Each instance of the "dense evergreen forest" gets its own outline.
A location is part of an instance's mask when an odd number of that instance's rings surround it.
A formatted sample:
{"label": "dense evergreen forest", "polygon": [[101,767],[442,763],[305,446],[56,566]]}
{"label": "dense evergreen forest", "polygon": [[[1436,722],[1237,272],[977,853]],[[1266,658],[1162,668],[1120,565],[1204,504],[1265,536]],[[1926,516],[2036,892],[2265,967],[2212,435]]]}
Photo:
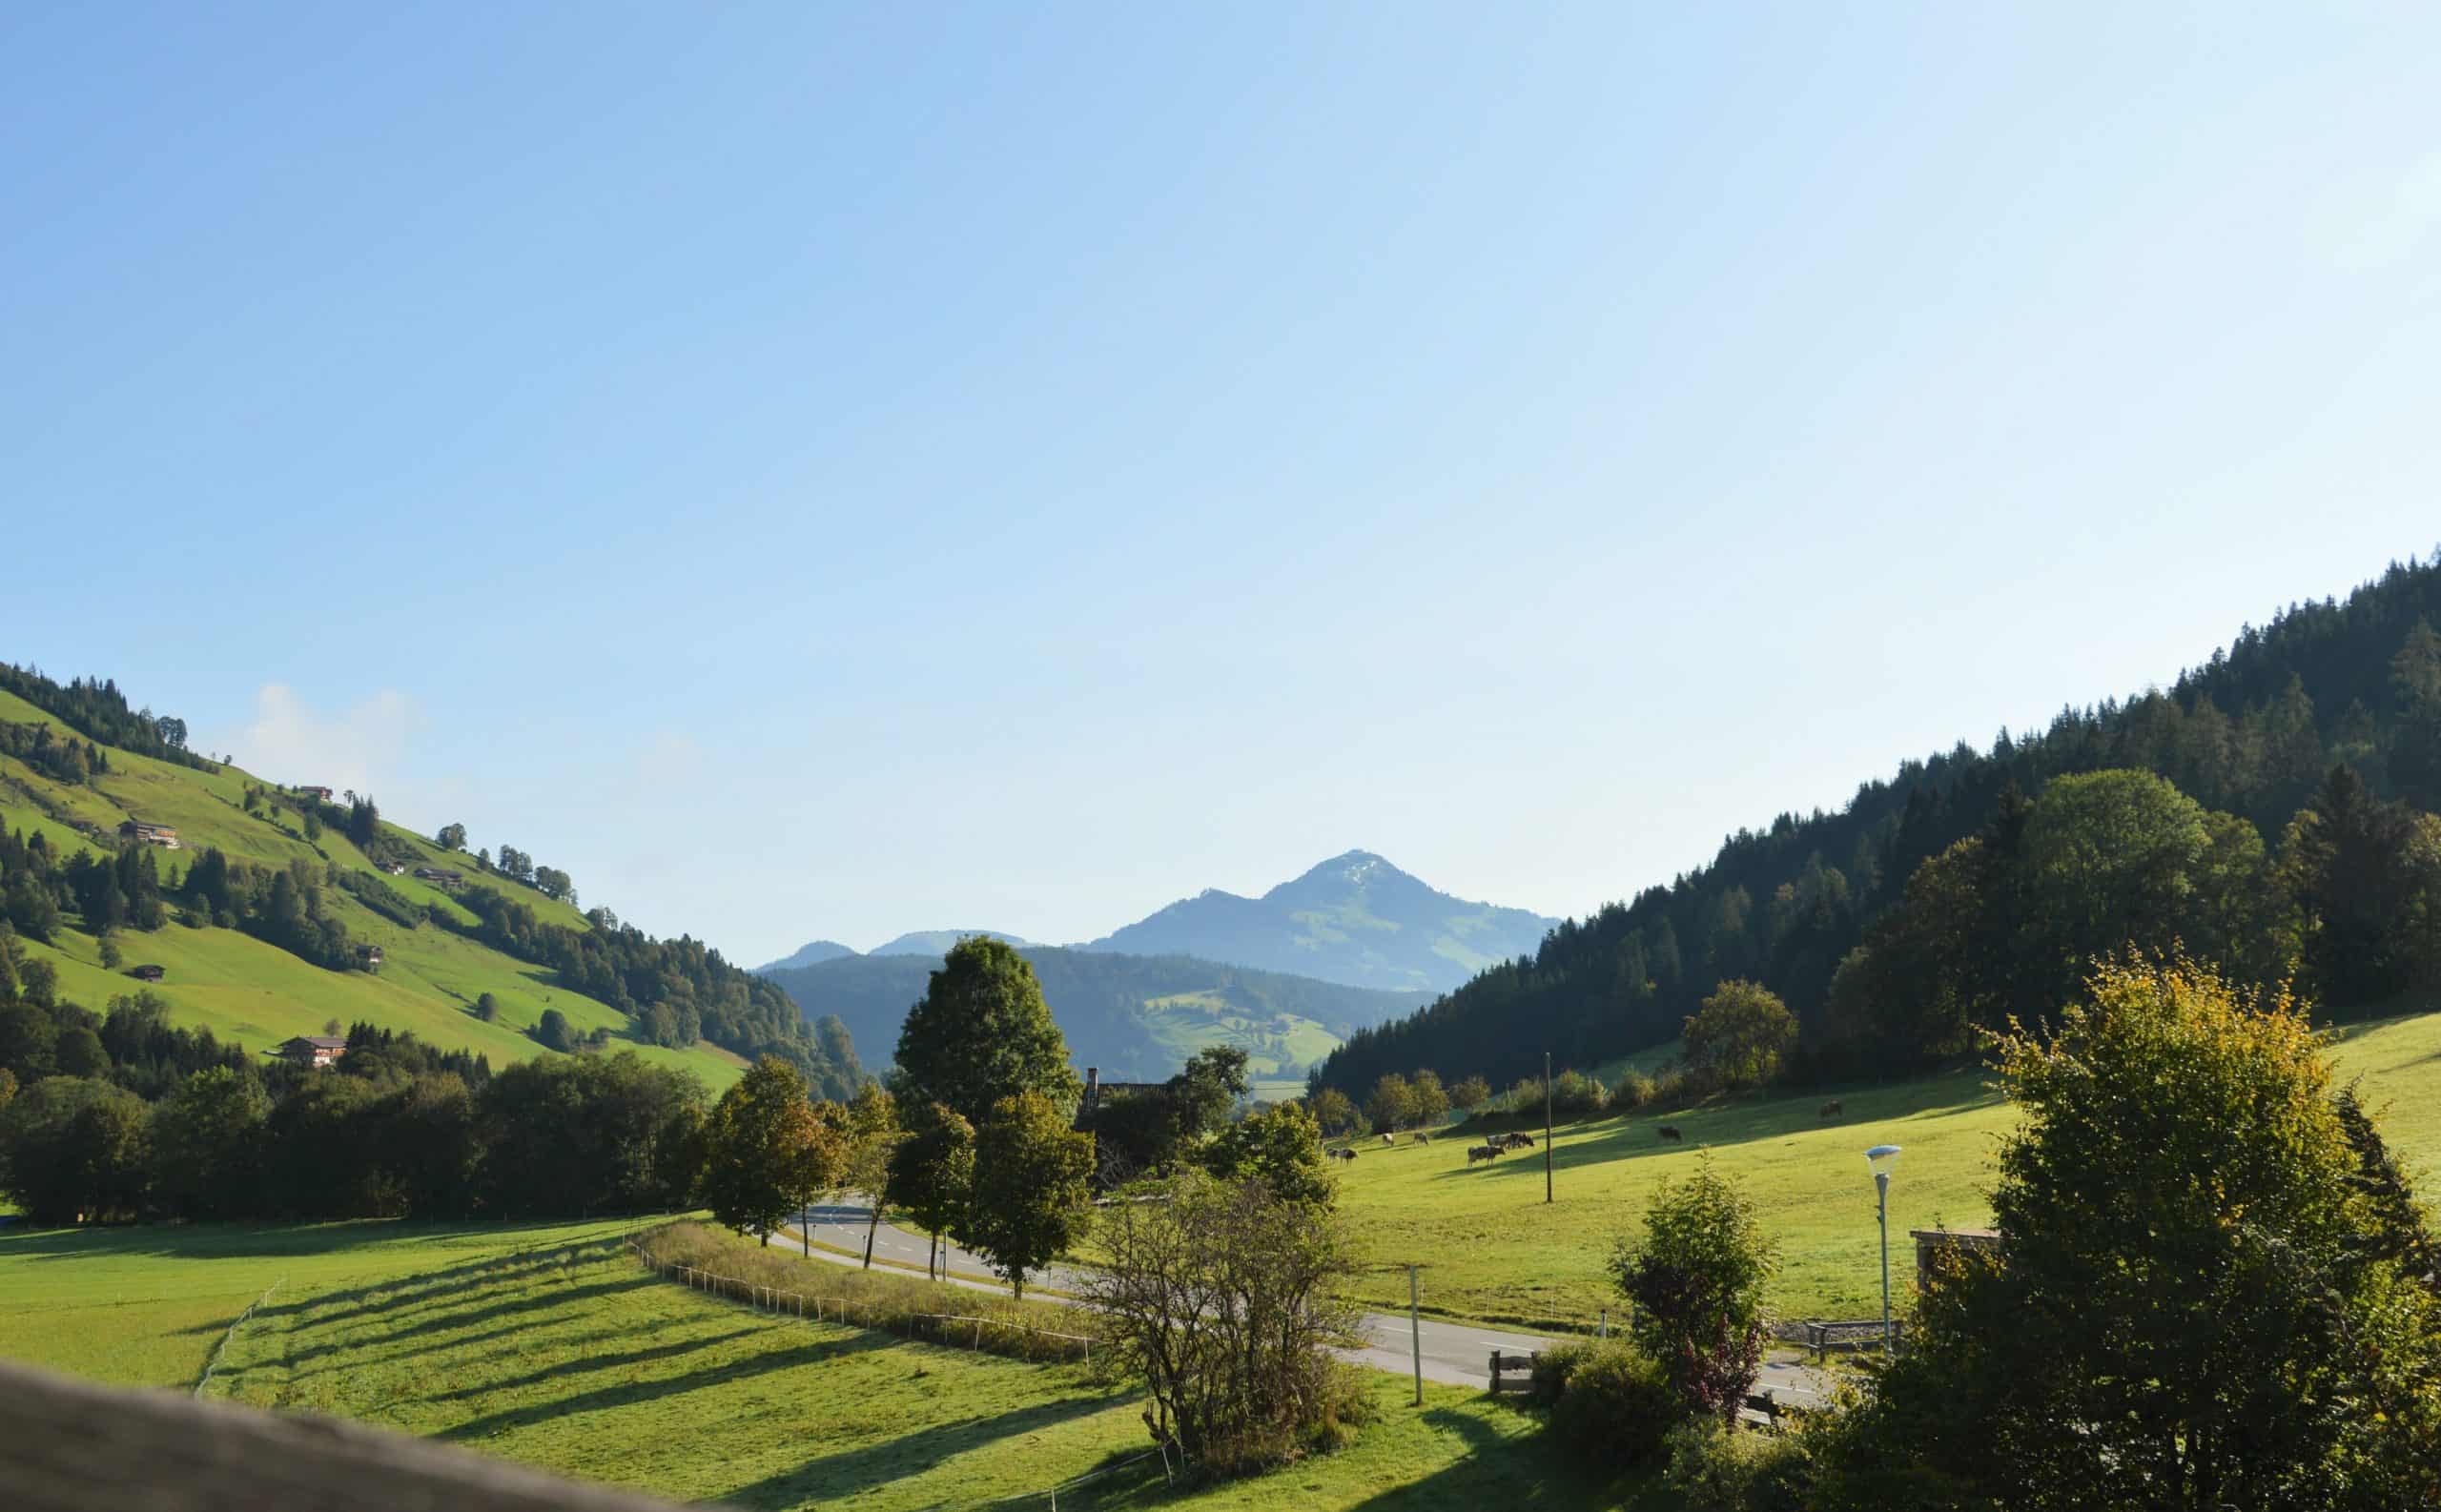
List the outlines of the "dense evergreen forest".
{"label": "dense evergreen forest", "polygon": [[2062,712],[2044,728],[1904,763],[1892,779],[1866,782],[1840,812],[1781,813],[1767,828],[1733,833],[1710,864],[1551,930],[1534,954],[1494,967],[1407,1018],[1355,1034],[1312,1078],[1359,1097],[1383,1074],[1424,1069],[1501,1082],[1540,1070],[1544,1052],[1582,1067],[1669,1041],[1723,980],[1758,981],[1785,1000],[1803,1030],[1788,1069],[1823,1077],[1935,1057],[1964,1047],[1971,1029],[2054,1007],[2093,957],[2123,945],[2188,950],[2254,984],[2288,975],[2328,1012],[2376,1005],[2441,971],[2441,550],[2397,564],[2347,598],[2293,605],[2162,690]]}
{"label": "dense evergreen forest", "polygon": [[587,916],[592,928],[581,930],[540,922],[531,907],[492,889],[470,886],[461,898],[480,922],[467,930],[436,909],[434,918],[514,957],[551,968],[566,986],[616,1007],[630,1017],[638,1036],[649,1043],[681,1047],[701,1038],[751,1058],[772,1054],[795,1066],[821,1098],[845,1099],[864,1078],[849,1031],[834,1014],[810,1021],[777,984],[728,964],[719,952],[687,936],[659,941],[598,909]]}
{"label": "dense evergreen forest", "polygon": [[0,662],[0,689],[40,708],[90,740],[149,757],[206,771],[217,770],[216,765],[186,749],[188,728],[183,718],[154,715],[150,708],[132,709],[113,681],[78,679],[62,685],[34,669]]}

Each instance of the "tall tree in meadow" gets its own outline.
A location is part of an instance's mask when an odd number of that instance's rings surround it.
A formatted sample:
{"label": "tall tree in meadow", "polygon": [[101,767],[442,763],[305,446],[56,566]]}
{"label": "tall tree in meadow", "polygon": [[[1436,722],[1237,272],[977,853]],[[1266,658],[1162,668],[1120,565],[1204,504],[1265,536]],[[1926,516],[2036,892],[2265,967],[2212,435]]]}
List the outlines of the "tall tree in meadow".
{"label": "tall tree in meadow", "polygon": [[1796,1043],[1797,1021],[1776,995],[1754,981],[1724,981],[1684,1022],[1682,1036],[1689,1064],[1717,1075],[1725,1086],[1759,1086],[1777,1075],[1784,1054]]}
{"label": "tall tree in meadow", "polygon": [[717,1220],[739,1232],[755,1234],[767,1246],[771,1233],[815,1197],[836,1186],[847,1165],[847,1139],[838,1124],[818,1114],[809,1101],[805,1078],[791,1064],[766,1055],[719,1099],[707,1124],[702,1195]]}
{"label": "tall tree in meadow", "polygon": [[945,1105],[936,1102],[908,1105],[908,1136],[892,1149],[890,1185],[893,1200],[929,1235],[928,1276],[932,1275],[942,1236],[957,1226],[973,1197],[975,1134],[973,1124]]}
{"label": "tall tree in meadow", "polygon": [[1437,1128],[1446,1117],[1450,1106],[1450,1098],[1438,1074],[1430,1069],[1421,1069],[1414,1073],[1408,1083],[1415,1121],[1426,1129]]}
{"label": "tall tree in meadow", "polygon": [[906,1139],[893,1095],[877,1082],[866,1081],[845,1108],[846,1165],[843,1183],[865,1197],[869,1212],[868,1233],[864,1254],[864,1268],[871,1269],[880,1216],[891,1201],[894,1151]]}
{"label": "tall tree in meadow", "polygon": [[1021,1299],[1026,1274],[1058,1258],[1086,1233],[1092,1213],[1089,1182],[1095,1166],[1093,1136],[1075,1132],[1063,1108],[1039,1093],[1024,1092],[1001,1099],[976,1132],[972,1198],[954,1234],[980,1256]]}
{"label": "tall tree in meadow", "polygon": [[1073,1105],[1078,1092],[1067,1047],[1028,961],[1005,942],[983,935],[958,941],[930,978],[925,996],[909,1011],[894,1056],[910,1097],[941,1102],[979,1127],[1002,1100],[1020,1093],[1036,1093],[1057,1104]]}
{"label": "tall tree in meadow", "polygon": [[1405,1076],[1391,1072],[1379,1078],[1367,1098],[1365,1106],[1366,1116],[1377,1131],[1392,1133],[1412,1123],[1417,1113],[1413,1088]]}
{"label": "tall tree in meadow", "polygon": [[[1349,1098],[1336,1088],[1323,1087],[1312,1094],[1308,1100],[1311,1113],[1324,1134],[1334,1135],[1346,1132],[1354,1126],[1357,1118],[1357,1110]],[[1482,1078],[1473,1078],[1474,1085],[1480,1087]]]}

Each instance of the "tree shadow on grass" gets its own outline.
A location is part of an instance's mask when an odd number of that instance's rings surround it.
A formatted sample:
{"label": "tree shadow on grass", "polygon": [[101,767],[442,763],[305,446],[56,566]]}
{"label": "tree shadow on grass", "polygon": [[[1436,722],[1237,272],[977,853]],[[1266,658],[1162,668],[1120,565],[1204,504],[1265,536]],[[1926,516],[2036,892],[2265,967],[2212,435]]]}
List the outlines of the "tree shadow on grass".
{"label": "tree shadow on grass", "polygon": [[318,1323],[330,1324],[359,1317],[392,1313],[455,1296],[460,1286],[481,1279],[487,1282],[508,1281],[560,1267],[563,1249],[523,1256],[504,1256],[471,1261],[435,1271],[418,1272],[341,1290],[317,1291],[259,1308],[256,1316],[270,1320],[313,1310]]}
{"label": "tree shadow on grass", "polygon": [[[1110,1409],[1123,1400],[1113,1395],[1090,1393],[989,1417],[938,1424],[906,1435],[829,1455],[724,1494],[719,1502],[759,1509],[790,1507],[848,1498],[867,1489],[928,1472],[957,1456],[987,1445]],[[1048,1488],[1056,1478],[1046,1468],[1041,1485]]]}
{"label": "tree shadow on grass", "polygon": [[741,1328],[728,1333],[684,1339],[611,1354],[589,1354],[520,1376],[435,1395],[425,1400],[436,1401],[463,1400],[496,1392],[516,1390],[604,1370],[655,1363],[763,1333],[763,1328]]}
{"label": "tree shadow on grass", "polygon": [[532,1315],[566,1306],[579,1306],[657,1284],[653,1277],[639,1275],[631,1277],[535,1293],[452,1312],[420,1317],[416,1321],[372,1338],[351,1338],[303,1348],[287,1357],[289,1364],[299,1363],[328,1355],[379,1346],[423,1336],[451,1333],[511,1318],[523,1319],[523,1326],[533,1326]]}
{"label": "tree shadow on grass", "polygon": [[899,1342],[886,1334],[862,1332],[769,1352],[658,1379],[624,1382],[567,1397],[482,1416],[436,1435],[441,1439],[462,1441],[492,1437],[576,1414],[626,1407],[787,1370],[810,1367]]}
{"label": "tree shadow on grass", "polygon": [[[1616,1507],[1660,1511],[1679,1504],[1655,1491],[1651,1474],[1615,1478],[1580,1469],[1546,1433],[1503,1433],[1477,1413],[1436,1406],[1418,1415],[1429,1426],[1465,1442],[1465,1452],[1452,1462],[1408,1482],[1384,1489],[1353,1506],[1349,1512],[1445,1512],[1455,1507],[1566,1509],[1569,1512]],[[1239,1484],[1241,1490],[1268,1495],[1260,1504],[1294,1507],[1315,1499],[1329,1463],[1327,1457],[1293,1463]],[[1152,1481],[1073,1498],[1076,1506],[1112,1509],[1159,1505],[1180,1499],[1156,1477]],[[1362,1453],[1361,1442],[1344,1453]]]}

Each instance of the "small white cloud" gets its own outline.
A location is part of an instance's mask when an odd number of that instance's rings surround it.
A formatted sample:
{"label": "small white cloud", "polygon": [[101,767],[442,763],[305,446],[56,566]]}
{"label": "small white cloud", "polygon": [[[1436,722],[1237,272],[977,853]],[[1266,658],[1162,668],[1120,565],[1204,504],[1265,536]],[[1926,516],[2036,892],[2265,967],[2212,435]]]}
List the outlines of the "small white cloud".
{"label": "small white cloud", "polygon": [[2393,184],[2388,196],[2346,231],[2335,252],[2340,265],[2351,271],[2366,272],[2409,261],[2436,244],[2436,233],[2441,233],[2441,152],[2423,157]]}
{"label": "small white cloud", "polygon": [[383,689],[336,716],[318,715],[289,685],[267,683],[257,691],[254,719],[223,741],[242,767],[279,784],[313,784],[379,794],[400,772],[415,713],[411,700],[397,690]]}

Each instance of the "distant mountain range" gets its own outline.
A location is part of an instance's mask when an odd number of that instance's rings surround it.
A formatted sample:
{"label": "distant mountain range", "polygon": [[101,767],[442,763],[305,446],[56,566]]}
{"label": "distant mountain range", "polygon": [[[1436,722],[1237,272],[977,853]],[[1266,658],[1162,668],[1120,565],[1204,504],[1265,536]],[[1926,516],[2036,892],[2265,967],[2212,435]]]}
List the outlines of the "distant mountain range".
{"label": "distant mountain range", "polygon": [[[1422,991],[1383,991],[1179,956],[1145,957],[1099,950],[1027,946],[1020,949],[1032,964],[1077,1067],[1095,1066],[1109,1080],[1159,1080],[1205,1044],[1233,1043],[1248,1050],[1250,1072],[1259,1080],[1298,1080],[1350,1034],[1412,1011],[1428,999]],[[906,1012],[921,996],[940,957],[874,952],[766,971],[810,1019],[836,1013],[869,1064],[877,1067],[892,1060]]]}
{"label": "distant mountain range", "polygon": [[860,954],[851,948],[831,940],[813,940],[788,956],[754,969],[758,974],[769,974],[776,971],[815,965],[826,961]]}
{"label": "distant mountain range", "polygon": [[911,930],[865,952],[832,940],[819,939],[809,942],[789,956],[753,969],[759,975],[815,965],[831,960],[858,956],[920,956],[939,959],[958,939],[981,934],[1022,948],[1036,943],[1003,931],[983,930]]}
{"label": "distant mountain range", "polygon": [[810,1018],[836,1012],[872,1064],[890,1059],[905,1011],[923,992],[929,973],[957,938],[988,932],[1018,948],[1032,962],[1079,1066],[1094,1064],[1114,1079],[1159,1079],[1204,1043],[1242,1043],[1261,1077],[1293,1077],[1349,1035],[1456,988],[1486,967],[1533,952],[1554,921],[1524,909],[1469,902],[1438,891],[1372,852],[1351,849],[1253,899],[1210,889],[1083,946],[1047,947],[996,930],[930,930],[906,933],[866,954],[822,939],[759,971],[782,985]]}
{"label": "distant mountain range", "polygon": [[1153,955],[1182,954],[1354,986],[1430,993],[1454,990],[1488,966],[1532,953],[1556,921],[1524,909],[1466,901],[1439,891],[1371,851],[1349,850],[1253,899],[1211,889],[1086,945],[1083,950]]}

